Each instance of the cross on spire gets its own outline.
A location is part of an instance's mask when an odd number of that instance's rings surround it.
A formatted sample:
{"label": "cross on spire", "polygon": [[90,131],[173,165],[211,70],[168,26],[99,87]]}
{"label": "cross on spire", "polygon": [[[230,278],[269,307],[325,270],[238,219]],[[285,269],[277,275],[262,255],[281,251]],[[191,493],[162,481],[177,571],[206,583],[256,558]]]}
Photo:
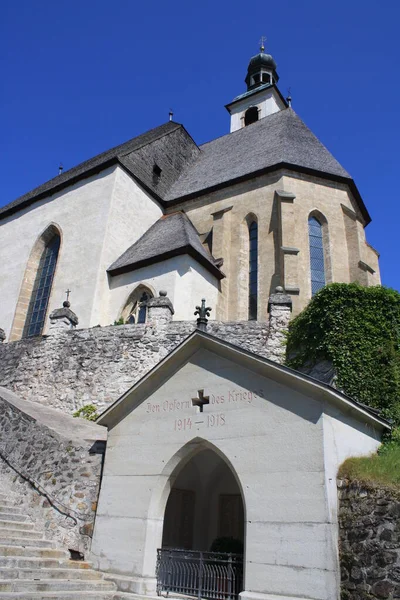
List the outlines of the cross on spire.
{"label": "cross on spire", "polygon": [[264,43],[266,42],[267,38],[264,36],[263,35],[260,39],[259,44],[260,42],[260,51],[263,52],[264,52],[265,48],[265,44]]}
{"label": "cross on spire", "polygon": [[67,296],[66,300],[69,301],[69,296],[71,292],[70,288],[69,290],[68,288],[65,292]]}
{"label": "cross on spire", "polygon": [[198,390],[196,398],[192,398],[192,405],[195,406],[199,406],[200,410],[200,412],[203,412],[203,407],[205,404],[209,404],[209,396],[204,396],[204,389],[200,389],[202,390]]}

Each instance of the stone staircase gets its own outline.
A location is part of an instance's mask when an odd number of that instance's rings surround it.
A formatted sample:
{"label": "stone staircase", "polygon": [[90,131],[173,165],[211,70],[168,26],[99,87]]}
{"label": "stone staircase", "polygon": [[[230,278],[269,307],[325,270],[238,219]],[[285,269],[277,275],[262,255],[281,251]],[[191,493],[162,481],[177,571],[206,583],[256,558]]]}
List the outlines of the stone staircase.
{"label": "stone staircase", "polygon": [[132,594],[117,592],[115,583],[106,580],[103,574],[92,569],[89,562],[70,560],[67,550],[56,549],[53,542],[46,540],[41,532],[37,530],[34,524],[13,501],[12,493],[0,493],[0,599],[47,600],[90,600],[123,600],[137,597]]}

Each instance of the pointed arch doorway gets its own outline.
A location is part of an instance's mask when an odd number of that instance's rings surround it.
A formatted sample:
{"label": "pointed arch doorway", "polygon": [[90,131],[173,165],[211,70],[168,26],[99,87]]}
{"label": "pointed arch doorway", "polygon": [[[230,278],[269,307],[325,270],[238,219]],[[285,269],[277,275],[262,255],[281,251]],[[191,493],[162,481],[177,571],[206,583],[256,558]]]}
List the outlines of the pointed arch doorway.
{"label": "pointed arch doorway", "polygon": [[242,589],[243,577],[243,557],[245,533],[244,505],[240,488],[232,470],[214,449],[205,448],[194,454],[183,466],[177,468],[171,477],[171,487],[164,513],[162,547],[158,550],[157,573],[157,593],[170,592],[205,598],[236,598]]}

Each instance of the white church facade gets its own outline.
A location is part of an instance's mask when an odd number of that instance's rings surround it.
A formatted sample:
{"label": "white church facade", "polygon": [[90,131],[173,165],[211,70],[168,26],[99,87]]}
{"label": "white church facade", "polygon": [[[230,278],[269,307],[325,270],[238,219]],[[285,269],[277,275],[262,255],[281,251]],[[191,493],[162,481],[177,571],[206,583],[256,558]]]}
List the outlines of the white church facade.
{"label": "white church facade", "polygon": [[[382,434],[389,426],[380,417],[326,385],[201,332],[197,331],[101,415],[97,423],[108,427],[107,449],[90,558],[99,569],[109,573],[120,589],[147,596],[183,594],[209,598],[252,600],[338,600],[340,593],[340,576],[338,538],[338,500],[336,477],[339,465],[348,457],[370,454],[378,448]],[[227,544],[224,550],[234,556],[217,553],[221,543]]]}
{"label": "white church facade", "polygon": [[267,319],[267,299],[279,284],[292,296],[294,315],[304,308],[314,292],[326,283],[359,281],[366,286],[380,283],[378,253],[367,243],[364,229],[371,219],[353,180],[295,113],[277,87],[278,76],[274,59],[262,49],[251,59],[246,77],[247,91],[226,106],[231,115],[231,133],[198,147],[182,125],[171,121],[72,168],[0,209],[0,326],[10,341],[47,332],[48,315],[60,305],[68,288],[81,327],[145,320],[145,300],[165,289],[175,308],[174,320],[189,320],[199,297],[205,296],[219,320]]}
{"label": "white church facade", "polygon": [[[340,596],[337,472],[345,458],[374,453],[391,425],[377,413],[326,384],[282,365],[285,339],[291,309],[296,316],[322,287],[331,282],[357,282],[366,286],[380,284],[378,253],[366,242],[365,229],[371,219],[352,178],[300,119],[280,92],[275,60],[263,48],[249,62],[246,80],[247,90],[226,106],[231,116],[231,132],[199,147],[181,124],[170,121],[65,172],[0,209],[0,343],[0,403],[11,422],[0,419],[3,440],[0,475],[9,478],[10,489],[25,489],[32,515],[43,509],[46,532],[74,553],[80,552],[130,597],[195,597],[210,600],[338,600]],[[87,435],[70,414],[87,401],[103,411]],[[17,444],[36,427],[35,460]],[[208,326],[205,299],[215,321]],[[112,600],[112,590],[97,597]],[[200,315],[195,330],[194,307]]]}

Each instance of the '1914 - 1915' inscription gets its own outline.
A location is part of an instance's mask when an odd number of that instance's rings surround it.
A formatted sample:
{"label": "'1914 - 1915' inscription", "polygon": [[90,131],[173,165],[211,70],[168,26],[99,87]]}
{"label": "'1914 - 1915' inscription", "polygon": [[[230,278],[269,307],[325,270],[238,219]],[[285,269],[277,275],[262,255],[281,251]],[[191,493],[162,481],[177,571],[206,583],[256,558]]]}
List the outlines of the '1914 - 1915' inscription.
{"label": "'1914 - 1915' inscription", "polygon": [[220,427],[224,426],[226,422],[224,414],[212,414],[204,416],[207,418],[201,418],[200,420],[196,420],[191,418],[175,419],[174,426],[174,431],[183,431],[190,430],[194,427],[201,425],[205,425],[207,428],[211,428]]}

